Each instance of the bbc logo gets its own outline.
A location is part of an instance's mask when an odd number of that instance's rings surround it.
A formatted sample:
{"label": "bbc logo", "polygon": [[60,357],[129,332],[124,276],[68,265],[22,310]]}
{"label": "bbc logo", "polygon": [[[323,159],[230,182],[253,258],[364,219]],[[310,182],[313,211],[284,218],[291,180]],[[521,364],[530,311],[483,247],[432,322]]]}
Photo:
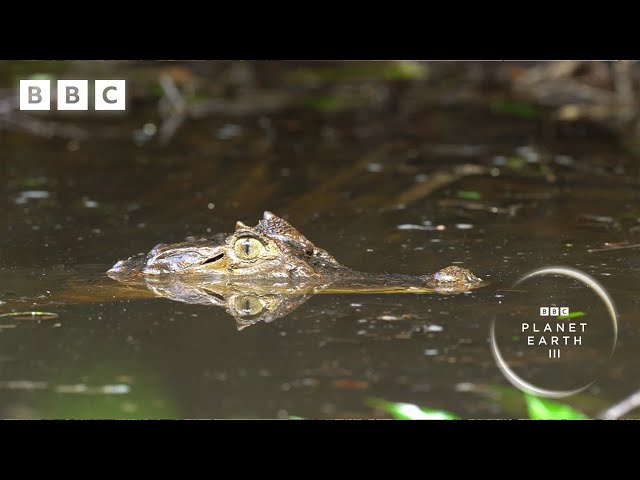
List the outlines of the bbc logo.
{"label": "bbc logo", "polygon": [[560,316],[558,315],[564,316],[569,315],[569,307],[540,307],[540,316]]}
{"label": "bbc logo", "polygon": [[[94,109],[102,111],[125,111],[126,89],[126,80],[94,80]],[[89,97],[88,80],[57,80],[57,110],[68,111],[89,110]],[[51,111],[51,91],[50,80],[35,80],[20,80],[20,110],[41,111]]]}

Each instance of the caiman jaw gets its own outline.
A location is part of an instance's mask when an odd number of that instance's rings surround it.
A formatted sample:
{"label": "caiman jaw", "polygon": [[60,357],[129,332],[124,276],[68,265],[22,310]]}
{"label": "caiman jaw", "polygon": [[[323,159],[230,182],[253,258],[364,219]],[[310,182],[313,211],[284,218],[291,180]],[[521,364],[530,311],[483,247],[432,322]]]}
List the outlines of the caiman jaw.
{"label": "caiman jaw", "polygon": [[184,246],[184,244],[168,245],[158,245],[148,254],[140,270],[141,274],[147,275],[217,273],[225,273],[228,263],[224,245],[211,246],[202,242],[201,244]]}
{"label": "caiman jaw", "polygon": [[[172,272],[183,274],[212,273],[218,272],[225,274],[228,262],[227,256],[224,250],[224,246],[217,246],[188,250],[184,250],[163,252],[154,262],[148,262],[142,273],[153,274]],[[163,259],[167,259],[166,263]]]}
{"label": "caiman jaw", "polygon": [[219,271],[221,272],[226,271],[227,265],[228,264],[227,257],[224,252],[221,252],[216,255],[210,257],[206,259],[198,265],[194,266],[191,270],[195,272],[199,272],[200,271],[204,272]]}

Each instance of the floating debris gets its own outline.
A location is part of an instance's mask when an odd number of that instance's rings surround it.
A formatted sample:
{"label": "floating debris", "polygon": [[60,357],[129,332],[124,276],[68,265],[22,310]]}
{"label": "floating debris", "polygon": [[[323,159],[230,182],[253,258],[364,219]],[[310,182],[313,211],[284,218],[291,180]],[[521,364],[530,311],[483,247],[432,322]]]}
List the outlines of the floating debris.
{"label": "floating debris", "polygon": [[446,230],[446,225],[440,225],[433,226],[428,222],[424,222],[428,224],[421,225],[415,224],[402,224],[395,226],[399,230],[412,230],[433,231],[442,231]]}
{"label": "floating debris", "polygon": [[540,154],[534,147],[530,146],[521,146],[516,149],[517,154],[523,158],[529,163],[540,163]]}
{"label": "floating debris", "polygon": [[58,314],[50,312],[34,311],[28,312],[13,312],[0,314],[0,318],[11,317],[15,320],[47,320],[56,319],[60,316]]}
{"label": "floating debris", "polygon": [[563,166],[573,166],[575,160],[571,157],[566,155],[555,155],[553,161],[557,164]]}
{"label": "floating debris", "polygon": [[343,390],[364,390],[369,388],[369,383],[363,380],[347,379],[340,379],[334,381],[332,385],[335,388]]}
{"label": "floating debris", "polygon": [[0,381],[0,389],[21,390],[33,391],[34,390],[52,390],[57,393],[74,394],[109,395],[121,395],[130,393],[131,389],[130,385],[124,384],[110,384],[99,386],[89,386],[85,384],[73,384],[67,385],[63,384],[57,385],[50,385],[46,382],[39,381],[19,380],[11,381]]}
{"label": "floating debris", "polygon": [[47,199],[51,196],[50,192],[42,190],[28,190],[19,193],[14,199],[14,202],[19,205],[27,203],[28,200],[38,200]]}
{"label": "floating debris", "polygon": [[75,384],[71,385],[58,385],[54,387],[54,391],[58,393],[81,394],[92,394],[115,395],[121,395],[130,393],[131,387],[125,384],[111,384],[95,387],[91,387],[84,384]]}
{"label": "floating debris", "polygon": [[458,392],[475,392],[479,390],[480,390],[479,386],[471,382],[460,382],[454,386],[454,390]]}
{"label": "floating debris", "polygon": [[588,253],[607,251],[619,250],[623,249],[636,248],[640,247],[640,244],[634,244],[628,245],[630,244],[612,243],[605,243],[603,248],[591,249],[587,249]]}
{"label": "floating debris", "polygon": [[369,172],[373,173],[377,173],[382,172],[383,168],[383,166],[379,163],[375,163],[373,162],[366,165],[365,169]]}
{"label": "floating debris", "polygon": [[0,381],[0,389],[23,390],[40,390],[48,388],[47,382],[32,381],[24,380],[13,380],[11,381]]}
{"label": "floating debris", "polygon": [[429,356],[435,356],[439,354],[439,350],[437,349],[425,349],[424,351],[424,355]]}
{"label": "floating debris", "polygon": [[432,231],[436,230],[436,227],[429,225],[406,224],[405,224],[403,224],[395,226],[399,230],[413,230]]}
{"label": "floating debris", "polygon": [[441,189],[465,177],[475,175],[484,175],[488,173],[490,169],[484,166],[472,164],[462,164],[452,168],[430,172],[429,178],[423,182],[415,184],[393,200],[392,205],[396,206],[400,204],[405,206],[411,204],[427,197],[436,191]]}
{"label": "floating debris", "polygon": [[227,124],[217,130],[215,135],[217,139],[222,140],[229,140],[241,135],[243,130],[241,126],[236,124]]}
{"label": "floating debris", "polygon": [[619,222],[614,219],[613,217],[597,215],[587,214],[583,214],[578,216],[578,222],[581,226],[586,227],[590,227],[606,229],[616,229],[620,227]]}
{"label": "floating debris", "polygon": [[151,123],[147,123],[143,125],[142,130],[142,131],[146,136],[151,137],[156,134],[157,130],[157,128],[155,124]]}
{"label": "floating debris", "polygon": [[474,191],[466,191],[458,190],[455,195],[459,198],[469,200],[477,200],[481,199],[482,195],[478,192]]}
{"label": "floating debris", "polygon": [[426,327],[426,331],[429,332],[439,332],[443,331],[443,327],[439,325],[434,324]]}
{"label": "floating debris", "polygon": [[533,119],[538,118],[541,114],[539,110],[531,103],[520,101],[498,100],[491,104],[491,109],[493,113],[527,119]]}
{"label": "floating debris", "polygon": [[446,411],[426,408],[412,404],[400,402],[392,402],[377,398],[370,398],[365,402],[370,406],[384,411],[392,415],[395,419],[404,420],[447,420],[460,419],[456,415]]}
{"label": "floating debris", "polygon": [[445,208],[458,208],[473,211],[483,211],[493,213],[512,215],[523,205],[521,204],[508,205],[507,207],[499,207],[493,204],[485,202],[469,200],[448,198],[450,199],[444,199],[438,200],[438,206]]}

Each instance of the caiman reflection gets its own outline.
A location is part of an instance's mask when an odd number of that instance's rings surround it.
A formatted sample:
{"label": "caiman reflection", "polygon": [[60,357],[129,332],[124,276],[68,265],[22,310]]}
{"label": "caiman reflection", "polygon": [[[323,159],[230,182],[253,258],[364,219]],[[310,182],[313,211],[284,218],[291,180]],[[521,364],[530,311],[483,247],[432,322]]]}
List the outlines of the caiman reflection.
{"label": "caiman reflection", "polygon": [[262,220],[253,228],[237,221],[235,232],[173,244],[159,244],[145,256],[132,257],[117,262],[108,272],[109,277],[128,284],[145,285],[158,296],[187,303],[223,306],[236,320],[240,329],[260,321],[270,321],[288,314],[313,295],[319,293],[458,293],[485,286],[484,282],[467,269],[456,266],[450,266],[429,275],[407,275],[387,273],[369,273],[356,271],[342,265],[323,249],[317,247],[286,221],[269,212],[265,212]]}

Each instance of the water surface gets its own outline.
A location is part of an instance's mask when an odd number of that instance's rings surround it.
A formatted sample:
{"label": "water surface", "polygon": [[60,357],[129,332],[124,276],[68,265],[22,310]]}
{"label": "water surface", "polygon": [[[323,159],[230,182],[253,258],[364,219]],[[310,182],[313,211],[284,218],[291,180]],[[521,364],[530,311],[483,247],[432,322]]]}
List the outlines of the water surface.
{"label": "water surface", "polygon": [[[43,137],[5,120],[0,129],[0,312],[41,311],[55,313],[55,318],[0,317],[0,416],[7,418],[369,418],[385,416],[365,404],[368,397],[415,403],[473,418],[524,417],[524,407],[502,404],[473,386],[511,387],[495,365],[488,343],[489,322],[524,300],[510,287],[523,273],[547,265],[564,264],[583,270],[602,283],[614,299],[620,314],[620,337],[614,357],[592,388],[565,401],[592,416],[637,387],[638,249],[591,251],[611,242],[637,243],[638,195],[637,159],[629,155],[614,136],[602,134],[549,135],[544,120],[502,116],[480,101],[446,102],[437,95],[467,92],[468,84],[444,86],[424,80],[408,81],[413,91],[430,98],[407,110],[407,88],[387,80],[343,82],[366,100],[337,109],[314,108],[308,101],[238,113],[227,109],[185,119],[168,141],[140,133],[163,124],[154,100],[133,100],[123,116],[34,114],[35,118],[80,126],[89,138]],[[283,318],[238,330],[234,319],[219,307],[187,304],[118,289],[105,273],[116,261],[165,242],[232,230],[237,219],[254,226],[266,209],[285,217],[307,237],[347,266],[363,271],[426,274],[455,263],[492,282],[489,287],[458,295],[371,294],[315,295]],[[261,94],[240,89],[227,100],[230,105],[269,105],[274,94],[298,95],[296,88],[278,83],[282,71],[298,67],[284,63],[278,67],[255,67]],[[146,71],[140,65],[103,66],[130,80]],[[226,98],[216,88],[218,79],[204,77],[214,98]],[[420,189],[439,175],[443,181],[432,189]],[[298,87],[311,98],[328,94]],[[214,67],[223,73],[233,67],[225,62]]]}

